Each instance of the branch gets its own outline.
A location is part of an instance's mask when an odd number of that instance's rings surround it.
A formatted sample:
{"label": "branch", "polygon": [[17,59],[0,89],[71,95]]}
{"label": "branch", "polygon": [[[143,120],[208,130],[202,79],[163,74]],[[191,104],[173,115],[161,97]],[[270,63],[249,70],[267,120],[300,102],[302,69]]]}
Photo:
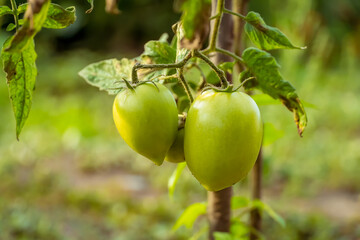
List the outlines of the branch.
{"label": "branch", "polygon": [[220,27],[220,23],[222,18],[224,6],[225,1],[223,0],[218,0],[217,4],[216,15],[211,19],[215,19],[214,26],[213,26],[210,38],[210,41],[208,49],[211,51],[212,51],[215,49],[218,36],[219,29]]}
{"label": "branch", "polygon": [[184,58],[183,60],[177,63],[169,64],[142,64],[138,63],[133,66],[132,71],[132,83],[136,84],[139,80],[138,81],[137,71],[140,69],[149,69],[147,68],[155,69],[174,68],[181,68],[185,66],[185,65],[190,59],[192,57],[190,51]]}
{"label": "branch", "polygon": [[219,78],[221,82],[221,86],[225,88],[229,87],[228,86],[228,81],[226,79],[225,72],[217,67],[207,56],[200,52],[196,50],[195,49],[193,53],[194,55],[194,56],[199,58],[205,61],[215,72]]}

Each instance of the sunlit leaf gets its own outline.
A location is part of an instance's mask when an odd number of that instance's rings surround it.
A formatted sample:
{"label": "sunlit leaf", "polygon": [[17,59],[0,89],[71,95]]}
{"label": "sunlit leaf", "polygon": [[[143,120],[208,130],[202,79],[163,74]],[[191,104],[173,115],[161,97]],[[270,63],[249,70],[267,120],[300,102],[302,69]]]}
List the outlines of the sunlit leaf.
{"label": "sunlit leaf", "polygon": [[119,82],[124,79],[128,80],[131,79],[131,72],[134,65],[135,61],[124,58],[120,60],[112,59],[106,60],[91,64],[86,67],[79,72],[80,76],[85,79],[86,82],[93,86],[97,87],[101,90],[106,90],[110,94],[116,94],[123,85]]}
{"label": "sunlit leaf", "polygon": [[18,140],[22,129],[28,117],[31,108],[33,91],[34,90],[37,73],[35,62],[37,56],[34,48],[35,48],[33,40],[24,46],[21,51],[16,51],[12,52],[6,51],[11,43],[13,39],[13,35],[4,43],[1,56],[2,58],[4,71],[6,72],[7,84],[8,84],[10,99],[11,101],[16,122],[16,136]]}
{"label": "sunlit leaf", "polygon": [[249,11],[245,19],[246,21],[245,27],[245,31],[253,43],[258,47],[265,50],[279,49],[283,48],[298,49],[304,49],[304,47],[300,47],[294,46],[286,36],[278,29],[274,27],[268,26],[261,17],[260,14],[252,11]]}
{"label": "sunlit leaf", "polygon": [[0,17],[7,14],[13,14],[12,10],[7,6],[0,6]]}
{"label": "sunlit leaf", "polygon": [[179,163],[174,171],[168,181],[168,187],[169,197],[172,198],[174,193],[175,187],[181,175],[181,174],[186,166],[186,162],[182,162],[184,163]]}
{"label": "sunlit leaf", "polygon": [[285,81],[279,71],[279,66],[274,57],[273,57],[267,52],[254,48],[248,48],[243,52],[242,57],[248,69],[241,74],[241,80],[244,80],[250,76],[254,76],[256,78],[245,83],[244,86],[247,89],[257,88],[258,89],[275,99],[279,99],[289,110],[293,112],[296,125],[297,125],[299,135],[301,136],[307,124],[307,117],[303,106],[293,86],[289,82]]}
{"label": "sunlit leaf", "polygon": [[178,219],[172,229],[172,231],[176,231],[178,229],[182,226],[184,226],[190,229],[192,228],[196,219],[200,216],[206,214],[207,203],[194,203],[186,208],[182,214]]}

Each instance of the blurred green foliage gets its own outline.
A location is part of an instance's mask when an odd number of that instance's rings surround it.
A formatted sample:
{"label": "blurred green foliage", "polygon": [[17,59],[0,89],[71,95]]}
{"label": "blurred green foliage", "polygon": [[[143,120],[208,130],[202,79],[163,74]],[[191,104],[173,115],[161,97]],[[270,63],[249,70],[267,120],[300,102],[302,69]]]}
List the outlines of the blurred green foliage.
{"label": "blurred green foliage", "polygon": [[[121,0],[119,4],[122,14],[118,16],[106,15],[103,1],[96,1],[94,11],[88,15],[84,13],[89,7],[85,1],[76,1],[77,21],[71,28],[57,31],[43,30],[36,41],[39,73],[31,112],[19,142],[15,138],[15,124],[10,104],[4,74],[1,75],[0,90],[0,239],[8,240],[87,239],[135,240],[150,239],[189,239],[192,231],[182,227],[181,231],[171,232],[171,228],[187,205],[206,200],[206,193],[186,169],[175,190],[173,201],[169,199],[167,193],[167,180],[176,166],[166,162],[160,169],[137,155],[126,146],[118,134],[113,123],[111,109],[113,98],[88,85],[76,73],[89,63],[113,57],[133,57],[142,52],[144,42],[158,38],[164,32],[171,34],[171,26],[180,17],[172,10],[172,1],[160,0]],[[351,240],[360,238],[360,174],[360,97],[360,71],[359,67],[360,17],[358,1],[294,1],[260,0],[250,2],[250,9],[259,12],[268,24],[280,28],[296,45],[308,45],[308,50],[301,52],[294,50],[273,52],[281,66],[283,77],[293,83],[302,99],[317,107],[307,109],[309,124],[303,138],[299,138],[290,113],[284,107],[277,105],[263,105],[261,109],[264,121],[273,124],[275,130],[284,133],[282,137],[264,147],[264,200],[285,219],[287,227],[283,228],[266,217],[264,221],[265,236],[269,239]],[[234,186],[236,195],[249,196],[250,181],[246,180]],[[6,38],[5,28],[12,19],[4,17],[0,39],[2,43]],[[207,221],[198,221],[194,228],[201,231]],[[72,5],[75,1],[56,1],[65,7]]]}

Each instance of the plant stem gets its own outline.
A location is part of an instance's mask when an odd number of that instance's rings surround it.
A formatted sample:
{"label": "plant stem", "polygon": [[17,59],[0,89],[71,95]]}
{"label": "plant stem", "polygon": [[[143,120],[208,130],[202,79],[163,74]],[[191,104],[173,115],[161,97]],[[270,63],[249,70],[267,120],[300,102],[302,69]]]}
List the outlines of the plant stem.
{"label": "plant stem", "polygon": [[218,0],[217,3],[217,5],[216,14],[214,18],[215,20],[212,30],[211,34],[210,39],[209,47],[208,47],[210,51],[213,51],[215,49],[218,36],[219,29],[223,13],[224,3],[226,1],[222,0]]}
{"label": "plant stem", "polygon": [[205,55],[197,50],[196,50],[193,51],[194,55],[195,56],[201,59],[207,63],[215,72],[219,78],[221,82],[221,86],[224,88],[226,88],[228,85],[228,81],[226,80],[226,76],[224,71],[220,69]]}
{"label": "plant stem", "polygon": [[137,71],[140,69],[146,69],[150,68],[154,69],[159,68],[157,69],[172,68],[180,68],[184,67],[187,62],[189,61],[192,56],[191,57],[191,53],[188,53],[184,58],[183,60],[177,63],[169,64],[142,64],[138,63],[133,66],[132,71],[132,83],[137,83],[139,82],[137,74]]}
{"label": "plant stem", "polygon": [[[261,148],[256,162],[253,169],[252,176],[253,183],[252,188],[252,200],[260,200],[261,198],[262,173],[262,163],[263,159],[262,154],[262,150]],[[253,209],[250,213],[250,227],[257,231],[255,232],[260,232],[261,228],[261,213],[259,209]],[[254,240],[258,239],[258,235],[251,231],[250,236],[250,240]]]}
{"label": "plant stem", "polygon": [[243,59],[232,52],[221,48],[216,48],[215,51],[229,56],[231,57],[238,62],[243,63],[244,63],[244,60]]}
{"label": "plant stem", "polygon": [[19,25],[18,14],[16,0],[10,0],[11,4],[14,17],[16,28],[17,31],[19,27]]}
{"label": "plant stem", "polygon": [[225,8],[223,9],[223,13],[225,13],[233,15],[238,17],[244,20],[246,19],[246,16],[243,15],[239,13],[234,12]]}
{"label": "plant stem", "polygon": [[232,187],[229,187],[222,190],[214,192],[208,191],[208,214],[210,225],[210,234],[209,239],[214,240],[213,232],[229,232],[230,229],[231,207]]}
{"label": "plant stem", "polygon": [[183,72],[183,68],[179,68],[178,70],[177,68],[177,71],[180,82],[184,88],[187,95],[190,101],[191,104],[194,100],[193,96],[192,96],[190,88],[184,77]]}

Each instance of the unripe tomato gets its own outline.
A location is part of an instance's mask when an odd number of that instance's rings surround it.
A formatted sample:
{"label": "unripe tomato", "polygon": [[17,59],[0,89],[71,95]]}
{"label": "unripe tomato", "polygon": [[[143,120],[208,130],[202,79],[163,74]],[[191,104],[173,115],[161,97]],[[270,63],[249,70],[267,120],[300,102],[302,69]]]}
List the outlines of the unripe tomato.
{"label": "unripe tomato", "polygon": [[177,136],[174,142],[170,148],[166,156],[165,160],[169,162],[175,163],[179,163],[185,161],[184,152],[184,128],[182,128],[178,130]]}
{"label": "unripe tomato", "polygon": [[165,156],[176,137],[178,125],[178,115],[176,103],[170,91],[161,84],[157,84],[157,87],[150,83],[146,83],[136,87],[135,90],[127,89],[120,92],[116,97],[113,106],[113,117],[117,128],[124,141],[135,151],[153,161],[155,164],[160,165],[163,163]]}
{"label": "unripe tomato", "polygon": [[190,108],[187,117],[185,124],[185,136],[184,149],[186,161],[190,170],[197,180],[209,191],[219,191],[234,184],[244,178],[253,166],[257,158],[261,144],[263,132],[263,127],[258,107],[251,97],[244,93],[238,92],[216,92],[213,90],[209,90],[198,96]]}

